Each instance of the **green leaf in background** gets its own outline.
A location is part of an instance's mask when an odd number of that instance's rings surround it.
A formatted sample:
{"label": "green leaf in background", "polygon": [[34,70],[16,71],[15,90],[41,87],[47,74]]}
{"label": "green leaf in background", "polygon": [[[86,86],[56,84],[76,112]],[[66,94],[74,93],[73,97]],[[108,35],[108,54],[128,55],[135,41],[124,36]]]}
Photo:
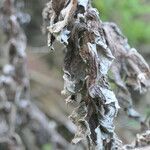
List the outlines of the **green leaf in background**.
{"label": "green leaf in background", "polygon": [[42,150],[52,150],[52,147],[50,143],[46,143],[48,144],[44,144],[42,148]]}
{"label": "green leaf in background", "polygon": [[140,45],[144,45],[149,43],[150,39],[150,1],[144,0],[93,0],[93,4],[100,12],[100,16],[103,21],[111,21],[116,22],[123,32],[128,38],[131,45],[135,45],[137,47]]}

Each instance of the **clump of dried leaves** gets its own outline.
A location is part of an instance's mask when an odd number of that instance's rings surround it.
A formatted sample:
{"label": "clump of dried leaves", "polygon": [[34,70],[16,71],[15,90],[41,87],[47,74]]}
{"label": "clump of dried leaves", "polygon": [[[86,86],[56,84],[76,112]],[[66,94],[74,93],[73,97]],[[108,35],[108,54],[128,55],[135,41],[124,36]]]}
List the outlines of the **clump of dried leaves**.
{"label": "clump of dried leaves", "polygon": [[[46,6],[43,12],[44,25],[47,29],[48,39],[48,46],[53,50],[53,44],[55,39],[63,44],[66,48],[64,62],[64,90],[61,92],[69,97],[66,100],[67,103],[76,103],[77,106],[70,117],[77,126],[78,130],[72,142],[77,143],[84,139],[87,140],[91,149],[96,149],[100,150],[104,148],[107,149],[123,149],[120,142],[114,132],[114,128],[113,121],[118,111],[119,105],[127,111],[128,115],[137,119],[142,122],[143,120],[139,115],[132,107],[132,100],[130,91],[131,89],[143,92],[147,90],[150,84],[149,80],[150,78],[150,70],[148,65],[140,54],[135,49],[130,47],[127,40],[116,25],[112,23],[104,23],[100,20],[98,11],[94,8],[92,8],[90,0],[51,0]],[[117,86],[117,91],[112,91],[109,82],[113,82]],[[111,73],[108,73],[109,69]]]}

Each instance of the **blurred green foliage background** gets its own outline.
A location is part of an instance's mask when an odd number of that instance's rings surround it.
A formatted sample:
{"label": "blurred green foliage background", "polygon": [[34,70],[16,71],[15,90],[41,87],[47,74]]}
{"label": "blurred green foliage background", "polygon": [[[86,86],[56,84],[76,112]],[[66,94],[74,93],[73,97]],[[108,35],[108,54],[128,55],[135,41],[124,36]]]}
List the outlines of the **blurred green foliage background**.
{"label": "blurred green foliage background", "polygon": [[129,41],[130,44],[135,46],[148,44],[148,43],[150,40],[150,0],[93,0],[93,5],[99,10],[101,19],[104,21],[111,21],[117,23],[125,35],[126,36],[128,37]]}

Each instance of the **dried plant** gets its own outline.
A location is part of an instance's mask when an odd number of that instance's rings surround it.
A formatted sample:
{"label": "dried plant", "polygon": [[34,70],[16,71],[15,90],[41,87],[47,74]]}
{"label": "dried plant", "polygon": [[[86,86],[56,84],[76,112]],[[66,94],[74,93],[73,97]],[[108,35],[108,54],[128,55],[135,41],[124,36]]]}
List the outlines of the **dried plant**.
{"label": "dried plant", "polygon": [[[128,115],[139,120],[141,122],[143,122],[143,118],[132,108],[132,104],[131,89],[141,92],[145,92],[148,88],[150,84],[149,80],[150,74],[150,70],[148,65],[143,58],[137,51],[136,49],[130,47],[126,38],[122,34],[118,27],[113,23],[104,23],[100,20],[98,11],[94,8],[92,8],[90,0],[65,0],[61,1],[57,0],[50,0],[43,11],[44,26],[48,36],[48,46],[53,50],[53,44],[55,39],[60,42],[66,47],[65,51],[64,66],[64,90],[61,92],[69,97],[66,100],[67,103],[73,103],[77,105],[70,117],[77,126],[78,130],[72,142],[76,144],[82,140],[87,140],[89,149],[96,149],[100,150],[105,149],[124,149],[120,141],[115,134],[114,129],[113,121],[118,111],[119,105],[127,111]],[[116,92],[111,90],[110,82],[113,82],[117,88]]]}
{"label": "dried plant", "polygon": [[145,92],[149,89],[150,85],[150,69],[148,65],[144,59],[137,51],[135,48],[131,48],[126,37],[123,35],[117,25],[113,23],[103,23],[103,29],[105,34],[105,38],[110,49],[115,57],[115,59],[112,64],[110,68],[110,72],[108,76],[109,76],[110,82],[114,83],[116,86],[116,92],[115,94],[118,100],[121,107],[126,110],[128,115],[133,118],[143,123],[144,120],[142,116],[132,108],[132,100],[131,91],[136,91],[140,93],[144,93]]}
{"label": "dried plant", "polygon": [[[54,51],[53,44],[55,39],[65,46],[64,71],[64,89],[61,93],[67,95],[66,103],[72,104],[76,107],[70,117],[77,127],[77,131],[72,142],[78,146],[71,145],[57,130],[57,123],[51,120],[31,101],[30,94],[30,87],[27,69],[27,57],[26,53],[27,39],[21,25],[30,21],[30,16],[22,12],[20,8],[16,8],[16,0],[2,0],[0,3],[0,24],[7,38],[7,46],[4,50],[8,52],[8,60],[4,67],[0,76],[0,149],[11,150],[21,150],[28,149],[39,150],[45,143],[51,143],[53,149],[63,149],[67,150],[78,149],[96,149],[100,150],[105,149],[136,149],[141,148],[149,149],[150,139],[150,134],[149,129],[142,134],[137,135],[135,142],[133,144],[124,146],[115,133],[113,121],[118,112],[119,106],[125,110],[129,116],[134,118],[144,125],[144,130],[148,129],[148,126],[145,122],[143,117],[132,108],[132,97],[131,92],[135,90],[141,93],[146,92],[150,85],[150,70],[148,65],[142,56],[138,53],[136,49],[130,47],[126,38],[121,32],[119,28],[113,23],[107,23],[100,20],[98,11],[91,6],[91,0],[51,0],[46,6],[43,12],[44,26],[44,30],[48,35],[48,46]],[[115,85],[115,89],[111,88],[111,84]]]}

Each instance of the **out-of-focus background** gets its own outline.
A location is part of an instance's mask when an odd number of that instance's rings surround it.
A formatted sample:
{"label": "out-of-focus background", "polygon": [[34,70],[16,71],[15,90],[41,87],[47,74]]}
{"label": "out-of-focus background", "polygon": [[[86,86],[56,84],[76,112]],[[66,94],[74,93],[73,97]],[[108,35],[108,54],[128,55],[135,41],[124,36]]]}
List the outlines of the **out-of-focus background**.
{"label": "out-of-focus background", "polygon": [[[23,11],[27,13],[31,16],[31,20],[29,24],[23,26],[28,39],[28,45],[27,49],[28,59],[28,65],[29,75],[31,83],[31,96],[33,101],[48,115],[50,119],[55,119],[59,126],[59,131],[66,135],[66,139],[74,136],[69,134],[69,132],[64,130],[63,126],[67,120],[70,113],[71,113],[72,109],[71,107],[66,105],[64,100],[65,98],[61,95],[61,91],[63,88],[63,69],[63,46],[57,43],[55,47],[55,52],[49,52],[46,43],[46,36],[42,34],[41,30],[42,26],[42,10],[48,0],[24,0],[24,9]],[[128,38],[131,46],[136,48],[144,57],[150,65],[150,0],[93,0],[93,6],[99,10],[100,14],[100,18],[104,21],[109,21],[117,23],[123,32]],[[118,117],[115,121],[117,135],[122,139],[124,143],[131,143],[135,136],[140,130],[140,124],[134,120],[127,117],[123,110],[120,110]],[[150,112],[150,91],[144,95],[134,94],[134,106],[145,118]],[[0,47],[5,41],[5,37],[0,29]],[[1,59],[0,63],[1,65],[6,61]],[[0,55],[2,55],[0,48]],[[119,117],[123,115],[125,117]]]}

